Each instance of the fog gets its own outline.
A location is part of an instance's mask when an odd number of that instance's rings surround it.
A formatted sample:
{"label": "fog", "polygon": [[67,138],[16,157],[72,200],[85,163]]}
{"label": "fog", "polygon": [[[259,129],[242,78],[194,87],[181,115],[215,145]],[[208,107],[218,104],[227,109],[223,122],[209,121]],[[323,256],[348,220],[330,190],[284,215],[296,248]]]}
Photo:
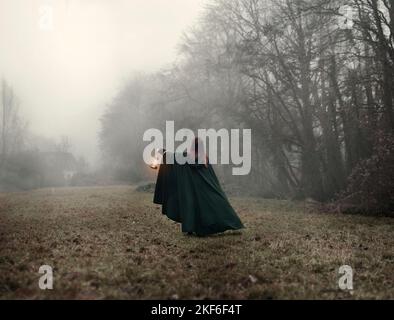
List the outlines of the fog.
{"label": "fog", "polygon": [[[0,0],[0,300],[127,299],[200,300],[287,299],[393,299],[394,195],[394,0]],[[186,315],[185,307],[160,306],[141,310],[152,315]],[[208,309],[212,314],[239,314],[245,310],[222,306]]]}
{"label": "fog", "polygon": [[[97,133],[99,129],[99,119],[106,105],[133,72],[153,72],[173,62],[176,58],[176,46],[182,34],[197,19],[203,0],[117,0],[113,1],[97,0],[58,0],[54,1],[34,0],[0,0],[0,74],[13,88],[20,104],[21,115],[29,124],[29,132],[57,140],[61,136],[69,136],[74,154],[83,156],[92,164],[96,164],[99,157]],[[52,22],[42,25],[44,10],[49,6],[52,10]]]}
{"label": "fog", "polygon": [[[0,74],[2,78],[0,92],[0,191],[26,190],[51,187],[152,183],[156,175],[142,158],[147,143],[141,138],[148,129],[156,128],[163,131],[167,121],[173,121],[175,131],[185,127],[195,133],[200,129],[250,129],[251,137],[246,175],[234,176],[228,163],[219,163],[215,169],[227,191],[232,194],[278,198],[312,199],[326,202],[342,197],[355,204],[354,211],[371,210],[371,203],[385,203],[382,199],[394,199],[386,190],[393,190],[392,181],[394,146],[394,44],[394,6],[383,0],[368,2],[361,6],[358,0],[306,1],[258,0],[72,0],[0,0]],[[391,200],[386,206],[376,205],[374,212],[391,209]],[[370,185],[379,186],[371,194]],[[208,151],[207,159],[215,159]],[[30,125],[25,129],[24,120]]]}

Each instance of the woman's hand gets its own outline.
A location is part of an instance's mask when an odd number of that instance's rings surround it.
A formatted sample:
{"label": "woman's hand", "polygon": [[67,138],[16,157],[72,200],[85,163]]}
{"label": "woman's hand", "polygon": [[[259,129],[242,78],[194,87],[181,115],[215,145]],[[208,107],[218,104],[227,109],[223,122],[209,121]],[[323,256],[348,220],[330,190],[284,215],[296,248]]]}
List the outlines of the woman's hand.
{"label": "woman's hand", "polygon": [[156,155],[153,159],[152,163],[150,164],[149,165],[150,168],[155,170],[159,168],[160,164],[163,159],[166,152],[166,150],[164,149],[156,149]]}

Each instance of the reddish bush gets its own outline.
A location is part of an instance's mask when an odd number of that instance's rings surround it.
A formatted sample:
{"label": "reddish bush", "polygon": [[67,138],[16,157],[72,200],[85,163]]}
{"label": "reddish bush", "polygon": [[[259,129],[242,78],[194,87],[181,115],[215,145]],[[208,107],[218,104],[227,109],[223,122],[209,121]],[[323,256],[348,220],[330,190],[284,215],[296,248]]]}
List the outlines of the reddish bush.
{"label": "reddish bush", "polygon": [[394,215],[394,135],[385,133],[378,132],[375,141],[374,149],[371,157],[367,159],[360,161],[351,174],[348,179],[347,188],[336,203],[338,209],[343,212],[355,212],[373,214],[377,214]]}

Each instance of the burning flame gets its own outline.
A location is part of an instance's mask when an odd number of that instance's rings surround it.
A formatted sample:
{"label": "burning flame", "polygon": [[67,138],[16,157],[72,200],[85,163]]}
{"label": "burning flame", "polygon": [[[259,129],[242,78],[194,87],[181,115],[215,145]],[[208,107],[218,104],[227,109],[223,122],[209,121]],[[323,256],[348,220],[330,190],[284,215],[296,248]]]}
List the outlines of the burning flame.
{"label": "burning flame", "polygon": [[149,166],[154,169],[155,169],[157,168],[159,163],[157,159],[155,158],[153,158],[151,164]]}
{"label": "burning flame", "polygon": [[160,155],[158,151],[158,148],[155,153],[156,155],[156,156],[152,158],[151,164],[149,166],[153,169],[157,169],[160,164],[159,155]]}

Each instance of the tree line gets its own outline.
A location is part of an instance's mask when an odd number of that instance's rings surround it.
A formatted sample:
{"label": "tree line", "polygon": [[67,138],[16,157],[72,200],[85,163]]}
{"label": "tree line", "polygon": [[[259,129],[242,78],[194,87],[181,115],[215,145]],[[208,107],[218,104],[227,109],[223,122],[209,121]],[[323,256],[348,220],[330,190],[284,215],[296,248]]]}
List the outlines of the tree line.
{"label": "tree line", "polygon": [[124,170],[120,175],[138,180],[146,177],[139,167],[143,130],[152,127],[162,128],[166,120],[175,120],[179,126],[195,129],[204,127],[251,128],[253,133],[253,158],[252,173],[248,179],[235,180],[226,174],[226,168],[219,168],[226,183],[265,196],[301,198],[310,198],[320,201],[343,199],[359,206],[359,210],[382,211],[392,210],[394,206],[393,184],[394,130],[393,96],[394,92],[394,2],[387,0],[212,0],[206,6],[197,24],[184,34],[178,46],[179,55],[173,65],[154,74],[134,76],[109,105],[102,119],[101,144],[104,154],[115,168]]}
{"label": "tree line", "polygon": [[67,136],[61,136],[57,141],[34,134],[29,128],[29,124],[22,115],[20,109],[20,103],[18,97],[13,88],[5,79],[2,79],[0,90],[0,192],[5,191],[12,191],[27,190],[46,187],[58,187],[74,185],[90,185],[95,184],[97,179],[94,179],[87,174],[88,168],[88,164],[83,157],[76,158],[71,151],[71,144]]}

